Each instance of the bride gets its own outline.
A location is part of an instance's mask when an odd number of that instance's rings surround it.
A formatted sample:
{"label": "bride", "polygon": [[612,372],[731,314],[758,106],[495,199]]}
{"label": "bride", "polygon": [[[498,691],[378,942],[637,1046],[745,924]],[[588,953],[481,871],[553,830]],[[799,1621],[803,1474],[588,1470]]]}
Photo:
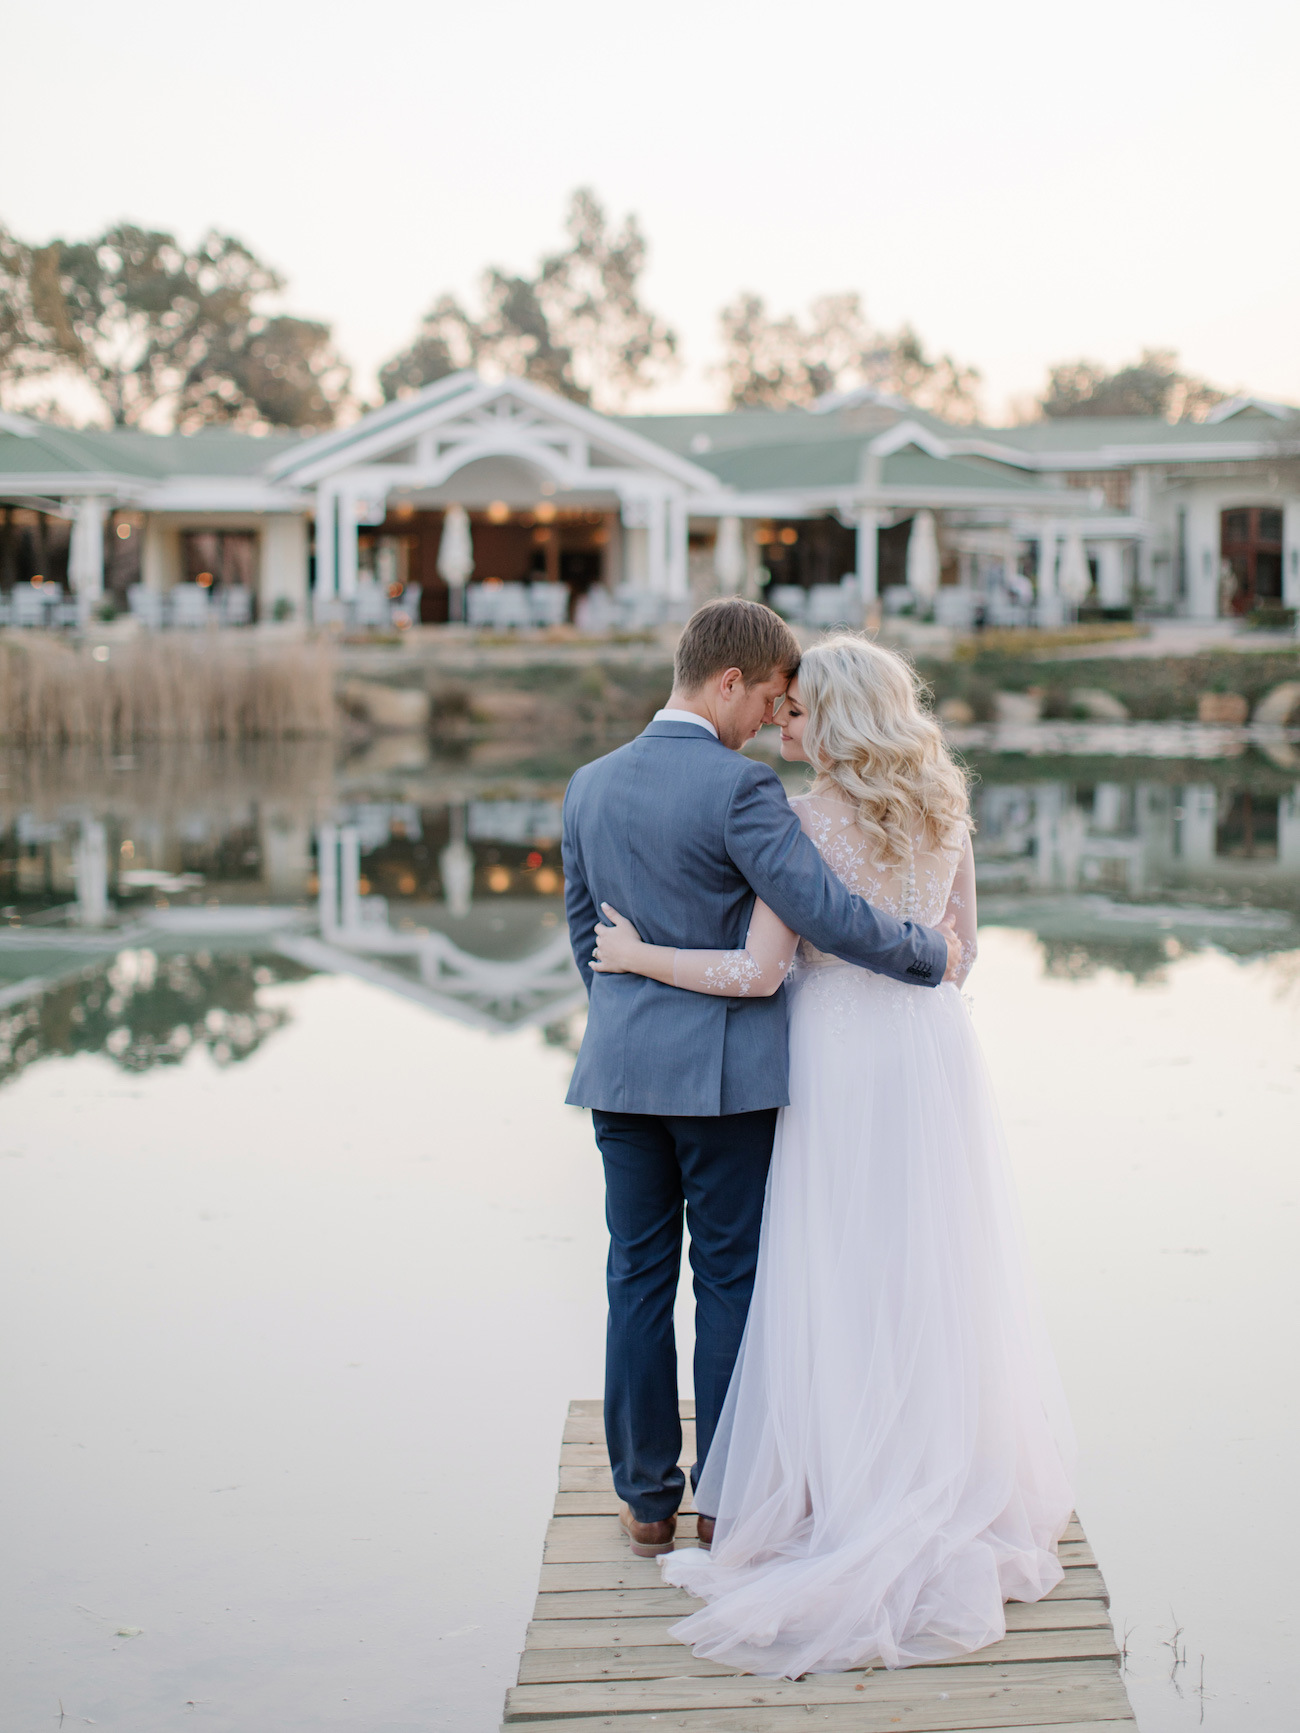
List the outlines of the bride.
{"label": "bride", "polygon": [[[1071,1513],[1069,1422],[1027,1268],[996,1106],[959,986],[920,992],[811,948],[757,901],[743,951],[682,951],[643,944],[631,922],[606,904],[593,969],[643,974],[690,991],[736,996],[775,993],[789,975],[790,1105],[781,1110],[766,1195],[757,1277],[743,1345],[696,1493],[696,1510],[716,1514],[712,1548],[679,1549],[662,1559],[663,1577],[709,1603],[671,1628],[699,1657],[769,1677],[933,1661],[977,1650],[1005,1635],[1004,1601],[1040,1599],[1063,1577],[1055,1549]],[[782,757],[813,765],[813,790],[791,802],[823,857],[848,888],[901,919],[957,923],[967,972],[976,955],[975,893],[967,786],[902,659],[868,640],[844,634],[808,651],[780,711]]]}

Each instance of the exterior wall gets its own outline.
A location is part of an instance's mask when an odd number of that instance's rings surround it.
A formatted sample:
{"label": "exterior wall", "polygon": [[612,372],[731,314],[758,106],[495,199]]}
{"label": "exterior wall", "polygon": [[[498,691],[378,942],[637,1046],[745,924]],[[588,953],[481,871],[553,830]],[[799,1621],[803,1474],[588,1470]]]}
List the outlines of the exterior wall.
{"label": "exterior wall", "polygon": [[144,547],[141,570],[141,580],[145,588],[157,592],[168,590],[181,580],[182,571],[180,529],[179,521],[161,514],[151,514],[147,520],[144,531]]}
{"label": "exterior wall", "polygon": [[286,514],[269,517],[264,521],[260,566],[259,613],[262,621],[273,619],[277,602],[284,601],[292,608],[289,619],[302,623],[308,618],[308,545],[307,520],[304,515]]}
{"label": "exterior wall", "polygon": [[1193,478],[1170,486],[1162,495],[1156,495],[1154,509],[1159,551],[1169,550],[1168,570],[1171,593],[1176,591],[1177,515],[1180,508],[1186,511],[1187,595],[1175,604],[1179,613],[1187,617],[1205,621],[1220,616],[1219,585],[1221,554],[1221,513],[1242,506],[1271,506],[1284,511],[1283,596],[1290,605],[1300,605],[1300,498],[1286,496],[1278,486],[1276,477],[1254,472],[1243,465],[1240,477],[1219,476],[1199,482]]}

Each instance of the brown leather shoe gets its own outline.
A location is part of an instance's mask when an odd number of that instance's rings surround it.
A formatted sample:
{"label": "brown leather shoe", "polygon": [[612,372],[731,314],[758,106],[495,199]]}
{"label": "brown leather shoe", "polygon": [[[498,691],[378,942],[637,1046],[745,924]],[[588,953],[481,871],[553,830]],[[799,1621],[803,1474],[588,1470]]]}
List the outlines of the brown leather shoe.
{"label": "brown leather shoe", "polygon": [[620,1516],[621,1525],[628,1536],[633,1555],[645,1558],[653,1557],[673,1550],[676,1525],[676,1517],[649,1523],[639,1522],[625,1507]]}
{"label": "brown leather shoe", "polygon": [[697,1530],[699,1546],[706,1550],[710,1549],[714,1538],[715,1518],[702,1515],[698,1515],[697,1520]]}

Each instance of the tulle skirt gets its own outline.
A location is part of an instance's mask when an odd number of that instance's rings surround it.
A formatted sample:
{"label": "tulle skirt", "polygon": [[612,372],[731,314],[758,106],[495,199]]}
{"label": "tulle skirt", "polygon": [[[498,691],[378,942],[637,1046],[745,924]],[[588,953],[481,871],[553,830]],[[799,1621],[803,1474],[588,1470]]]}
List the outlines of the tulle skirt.
{"label": "tulle skirt", "polygon": [[713,1552],[684,1548],[662,1559],[663,1577],[709,1603],[671,1628],[698,1656],[769,1677],[842,1670],[879,1660],[891,1668],[973,1652],[1005,1635],[1004,1601],[1040,1599],[1062,1578],[1055,1547],[1072,1511],[1070,1425],[1027,1265],[998,1116],[977,1040],[957,988],[910,988],[841,963],[807,969],[792,984],[790,1100],[775,1135],[753,1304],[722,1418],[696,1493],[697,1509],[717,1515]]}

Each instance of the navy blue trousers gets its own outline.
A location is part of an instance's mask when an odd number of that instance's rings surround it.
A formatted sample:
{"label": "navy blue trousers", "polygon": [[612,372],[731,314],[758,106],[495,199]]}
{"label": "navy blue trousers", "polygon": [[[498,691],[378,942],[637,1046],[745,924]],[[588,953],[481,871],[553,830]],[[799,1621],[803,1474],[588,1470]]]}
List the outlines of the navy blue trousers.
{"label": "navy blue trousers", "polygon": [[608,1315],[604,1424],[616,1491],[639,1521],[658,1521],[677,1512],[684,1491],[673,1314],[681,1263],[683,1216],[689,1233],[696,1311],[695,1384],[697,1458],[691,1474],[693,1486],[708,1453],[742,1337],[754,1283],[765,1187],[775,1129],[776,1109],[722,1116],[666,1116],[593,1111],[594,1130],[604,1163],[610,1248],[607,1267]]}

